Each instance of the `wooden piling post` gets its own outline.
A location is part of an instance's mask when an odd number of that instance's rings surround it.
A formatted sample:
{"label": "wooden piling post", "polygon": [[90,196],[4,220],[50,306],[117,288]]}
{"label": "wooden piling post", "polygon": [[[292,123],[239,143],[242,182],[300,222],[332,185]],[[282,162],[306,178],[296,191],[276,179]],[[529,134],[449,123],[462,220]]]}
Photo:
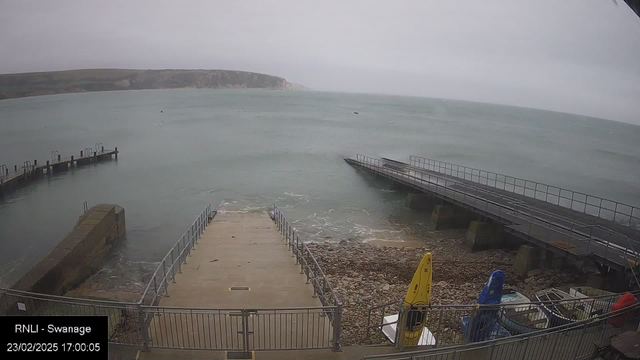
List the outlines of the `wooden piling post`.
{"label": "wooden piling post", "polygon": [[83,158],[83,150],[81,150],[80,153],[80,158]]}
{"label": "wooden piling post", "polygon": [[61,160],[61,156],[62,155],[58,154],[58,162],[62,161]]}
{"label": "wooden piling post", "polygon": [[104,153],[104,146],[101,146],[101,153]]}
{"label": "wooden piling post", "polygon": [[37,159],[34,159],[34,167],[37,167]]}
{"label": "wooden piling post", "polygon": [[70,167],[73,167],[74,165],[74,157],[72,154],[71,158]]}
{"label": "wooden piling post", "polygon": [[115,147],[115,158],[117,161],[118,157],[118,149],[119,148]]}
{"label": "wooden piling post", "polygon": [[17,172],[17,165],[18,164],[14,165],[14,171]]}

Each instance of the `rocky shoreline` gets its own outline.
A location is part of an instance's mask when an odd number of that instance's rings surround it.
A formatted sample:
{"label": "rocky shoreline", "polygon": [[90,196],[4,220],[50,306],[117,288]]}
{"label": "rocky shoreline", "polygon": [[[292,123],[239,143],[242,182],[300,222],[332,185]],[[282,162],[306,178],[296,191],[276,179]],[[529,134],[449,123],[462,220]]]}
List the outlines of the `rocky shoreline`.
{"label": "rocky shoreline", "polygon": [[493,270],[501,270],[506,274],[505,287],[513,288],[529,296],[538,291],[549,287],[570,284],[584,273],[576,267],[532,272],[524,276],[517,274],[512,264],[517,251],[511,250],[495,249],[472,253],[464,243],[464,231],[448,232],[444,237],[428,239],[422,247],[401,247],[377,246],[350,240],[343,240],[338,243],[312,243],[308,244],[344,305],[342,324],[343,329],[342,338],[343,345],[352,345],[376,342],[366,339],[368,308],[384,304],[401,301],[404,297],[415,270],[424,253],[431,252],[433,256],[433,276],[432,305],[467,304],[474,304],[486,280]]}

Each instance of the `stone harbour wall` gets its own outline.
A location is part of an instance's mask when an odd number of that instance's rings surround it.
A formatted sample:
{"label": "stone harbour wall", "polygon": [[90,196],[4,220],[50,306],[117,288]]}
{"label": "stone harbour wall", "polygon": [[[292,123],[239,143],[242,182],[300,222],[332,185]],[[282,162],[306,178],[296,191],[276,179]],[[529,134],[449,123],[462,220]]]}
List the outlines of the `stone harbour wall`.
{"label": "stone harbour wall", "polygon": [[126,232],[125,213],[122,207],[111,204],[101,204],[93,207],[82,215],[71,232],[41,261],[13,285],[11,289],[47,294],[62,295],[80,284],[100,269],[105,257],[111,249],[122,241]]}

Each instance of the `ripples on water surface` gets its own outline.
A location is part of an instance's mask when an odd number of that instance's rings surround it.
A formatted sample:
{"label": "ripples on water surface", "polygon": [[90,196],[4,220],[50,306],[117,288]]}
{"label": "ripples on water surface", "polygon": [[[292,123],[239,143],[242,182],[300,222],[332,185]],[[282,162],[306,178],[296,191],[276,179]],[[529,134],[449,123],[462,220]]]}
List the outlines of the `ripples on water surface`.
{"label": "ripples on water surface", "polygon": [[352,238],[368,241],[379,239],[398,240],[419,236],[425,217],[404,208],[404,194],[385,190],[385,184],[347,165],[341,158],[358,153],[407,161],[410,154],[418,155],[541,181],[637,205],[640,201],[640,127],[573,115],[494,105],[433,99],[337,93],[242,90],[153,90],[60,95],[0,101],[0,164],[21,164],[25,159],[46,161],[54,149],[66,157],[100,141],[109,149],[117,145],[121,152],[119,160],[79,169],[39,181],[0,200],[0,285],[11,284],[56,245],[70,230],[83,209],[83,203],[115,203],[125,207],[128,232],[126,244],[115,255],[105,273],[117,269],[131,276],[134,282],[158,261],[208,203],[232,211],[255,211],[277,202],[306,240],[329,241]]}

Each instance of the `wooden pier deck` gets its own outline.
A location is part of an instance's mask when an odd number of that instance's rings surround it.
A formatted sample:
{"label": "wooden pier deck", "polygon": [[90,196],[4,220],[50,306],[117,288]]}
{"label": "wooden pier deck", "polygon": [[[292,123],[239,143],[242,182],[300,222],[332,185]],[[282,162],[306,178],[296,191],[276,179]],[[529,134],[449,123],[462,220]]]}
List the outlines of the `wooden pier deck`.
{"label": "wooden pier deck", "polygon": [[63,157],[56,152],[52,152],[52,158],[44,163],[40,163],[36,160],[23,162],[22,166],[15,165],[11,168],[3,164],[0,167],[0,197],[6,196],[20,187],[37,180],[41,178],[45,175],[51,175],[55,173],[64,172],[68,171],[70,168],[84,166],[89,164],[118,158],[118,151],[117,146],[114,150],[110,150],[102,148],[94,151],[90,147],[80,151],[80,156],[76,158],[75,156]]}

